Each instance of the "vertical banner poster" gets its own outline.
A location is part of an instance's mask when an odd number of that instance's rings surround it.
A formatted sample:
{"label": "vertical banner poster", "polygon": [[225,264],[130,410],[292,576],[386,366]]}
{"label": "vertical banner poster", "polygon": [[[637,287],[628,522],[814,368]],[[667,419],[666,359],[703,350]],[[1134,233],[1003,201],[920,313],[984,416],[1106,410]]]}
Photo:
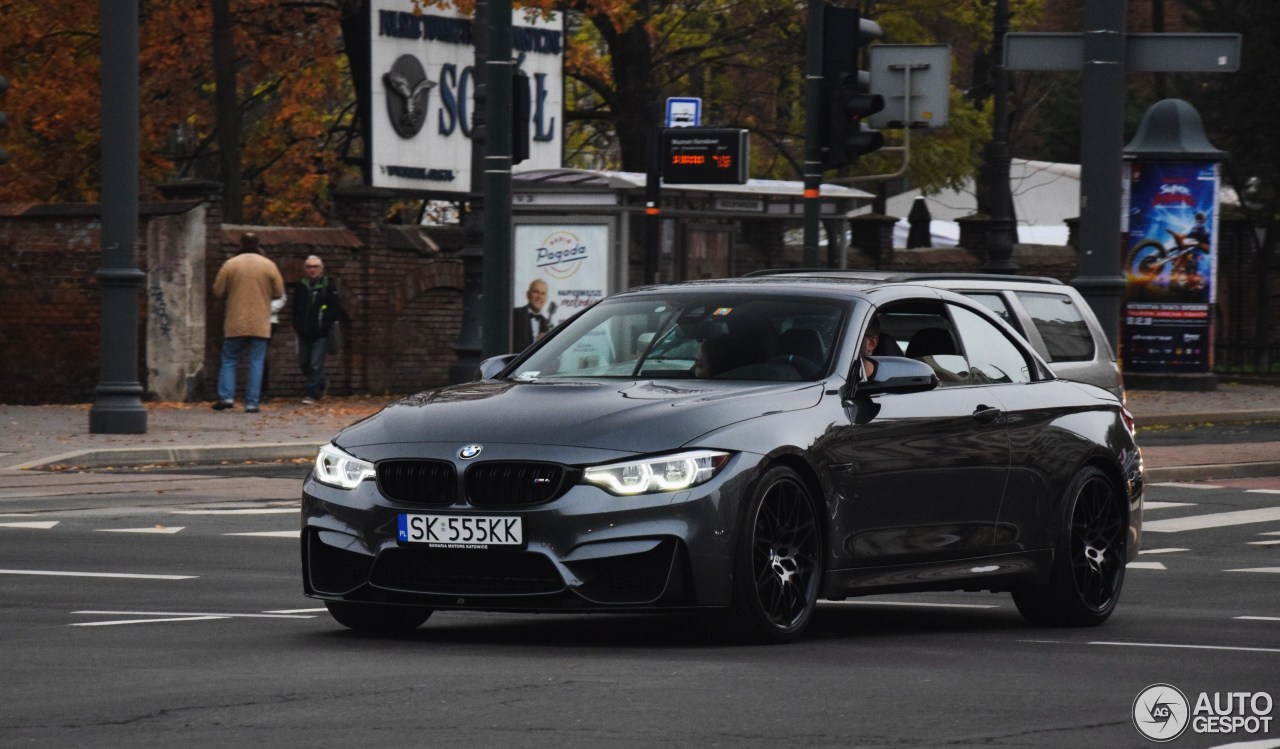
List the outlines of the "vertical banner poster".
{"label": "vertical banner poster", "polygon": [[512,351],[521,351],[546,331],[603,298],[608,293],[611,239],[609,224],[516,223],[514,231]]}
{"label": "vertical banner poster", "polygon": [[1212,370],[1212,306],[1216,299],[1218,164],[1209,162],[1131,161],[1127,177],[1127,228],[1125,232],[1125,288],[1123,327],[1123,362],[1125,371],[1148,373],[1203,373]]}

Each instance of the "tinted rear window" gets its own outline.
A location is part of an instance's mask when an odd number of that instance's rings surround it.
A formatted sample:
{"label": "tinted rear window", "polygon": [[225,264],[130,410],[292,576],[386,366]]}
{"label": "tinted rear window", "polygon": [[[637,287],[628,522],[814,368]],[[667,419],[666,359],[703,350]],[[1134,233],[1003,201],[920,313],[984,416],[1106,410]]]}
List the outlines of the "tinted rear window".
{"label": "tinted rear window", "polygon": [[1093,360],[1095,354],[1095,344],[1088,327],[1080,311],[1069,296],[1062,294],[1034,292],[1016,292],[1016,295],[1027,311],[1044,342],[1050,362]]}

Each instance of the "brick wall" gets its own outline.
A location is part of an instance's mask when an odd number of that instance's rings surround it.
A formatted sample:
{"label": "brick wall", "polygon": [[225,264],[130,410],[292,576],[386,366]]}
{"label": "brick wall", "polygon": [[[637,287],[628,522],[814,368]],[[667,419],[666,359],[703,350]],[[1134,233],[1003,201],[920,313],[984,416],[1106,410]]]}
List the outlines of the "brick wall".
{"label": "brick wall", "polygon": [[[390,227],[376,220],[365,221],[355,230],[344,228],[307,229],[221,226],[218,205],[197,200],[142,205],[139,226],[138,267],[147,272],[147,237],[172,236],[175,226],[192,226],[202,221],[175,221],[192,211],[203,210],[205,285],[210,287],[220,265],[235,252],[242,232],[251,229],[260,236],[264,251],[279,264],[287,285],[301,278],[303,261],[309,254],[319,255],[339,281],[353,318],[342,354],[329,357],[330,393],[407,393],[447,383],[462,319],[462,263],[451,256],[452,241],[435,242],[416,227]],[[94,275],[101,263],[99,206],[95,205],[0,205],[0,402],[14,404],[91,402],[100,375],[101,301]],[[154,285],[145,281],[139,291],[139,380],[148,393],[148,316],[160,309],[165,325],[151,325],[151,334],[183,324],[182,315],[204,314],[204,348],[186,389],[187,399],[214,399],[222,339],[223,304],[207,289],[190,289],[191,299],[178,298],[171,289],[159,306],[150,303]],[[304,385],[295,358],[290,309],[287,304],[269,349],[270,395],[279,398],[301,397]],[[364,207],[368,216],[381,216],[376,200]],[[243,364],[237,382],[243,389]],[[198,296],[203,306],[189,303]]]}

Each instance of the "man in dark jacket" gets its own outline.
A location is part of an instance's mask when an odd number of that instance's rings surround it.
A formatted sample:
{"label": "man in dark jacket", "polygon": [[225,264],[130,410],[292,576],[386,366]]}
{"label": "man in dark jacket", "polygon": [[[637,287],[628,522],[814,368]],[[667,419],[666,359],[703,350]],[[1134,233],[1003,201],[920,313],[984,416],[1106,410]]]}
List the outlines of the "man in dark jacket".
{"label": "man in dark jacket", "polygon": [[324,273],[324,264],[318,256],[312,255],[304,263],[305,277],[295,285],[292,309],[292,322],[297,338],[298,362],[306,381],[306,393],[302,403],[313,404],[324,396],[327,385],[325,374],[325,358],[331,347],[331,337],[337,339],[333,327],[335,323],[349,324],[350,319],[343,306],[336,279]]}

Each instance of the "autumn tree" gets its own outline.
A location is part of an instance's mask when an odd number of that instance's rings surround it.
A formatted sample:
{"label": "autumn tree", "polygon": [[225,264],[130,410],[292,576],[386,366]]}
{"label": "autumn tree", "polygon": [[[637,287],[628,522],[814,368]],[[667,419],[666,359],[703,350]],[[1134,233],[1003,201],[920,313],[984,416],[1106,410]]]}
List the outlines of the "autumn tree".
{"label": "autumn tree", "polygon": [[[343,159],[350,147],[354,94],[342,44],[341,19],[359,2],[284,2],[280,0],[235,0],[229,7],[237,85],[235,102],[242,124],[240,138],[245,220],[257,223],[317,223],[327,214],[330,190],[341,182],[359,177]],[[7,36],[0,67],[13,82],[8,103],[15,115],[5,143],[14,156],[0,187],[0,202],[96,201],[100,187],[100,140],[98,1],[90,0],[44,3],[37,0],[0,0]],[[144,0],[140,4],[140,148],[142,192],[154,195],[154,185],[179,177],[220,178],[218,128],[214,107],[213,22],[208,4],[179,0]]]}

